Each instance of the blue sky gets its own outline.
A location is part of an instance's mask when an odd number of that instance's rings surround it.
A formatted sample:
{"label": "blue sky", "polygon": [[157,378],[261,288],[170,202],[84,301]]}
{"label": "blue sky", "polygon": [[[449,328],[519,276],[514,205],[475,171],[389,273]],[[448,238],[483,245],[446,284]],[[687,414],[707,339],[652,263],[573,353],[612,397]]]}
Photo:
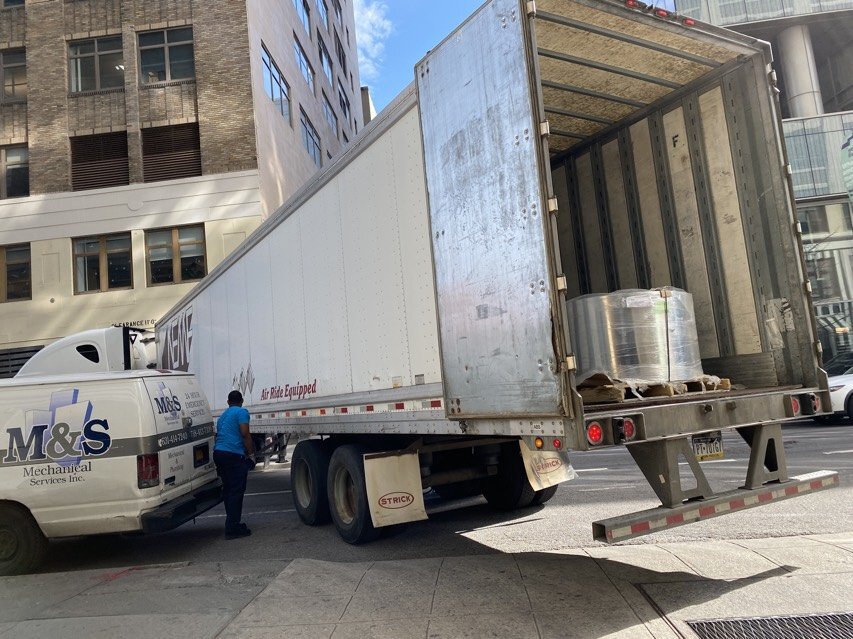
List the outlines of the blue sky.
{"label": "blue sky", "polygon": [[[382,109],[414,79],[414,66],[421,58],[482,4],[484,0],[353,0],[355,7],[362,84],[370,85],[373,100],[378,111]],[[673,0],[658,0],[658,4],[671,7]],[[644,0],[650,4],[655,0]]]}

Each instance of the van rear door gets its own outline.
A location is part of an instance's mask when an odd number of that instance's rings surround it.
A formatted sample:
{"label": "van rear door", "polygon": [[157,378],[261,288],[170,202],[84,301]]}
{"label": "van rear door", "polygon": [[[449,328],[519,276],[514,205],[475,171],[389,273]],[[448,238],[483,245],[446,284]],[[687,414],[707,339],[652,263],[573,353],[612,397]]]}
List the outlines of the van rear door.
{"label": "van rear door", "polygon": [[165,489],[188,484],[210,473],[213,468],[212,454],[214,433],[214,425],[207,400],[196,379],[189,375],[165,375],[145,378],[145,384],[150,397],[155,418],[159,459],[160,476]]}

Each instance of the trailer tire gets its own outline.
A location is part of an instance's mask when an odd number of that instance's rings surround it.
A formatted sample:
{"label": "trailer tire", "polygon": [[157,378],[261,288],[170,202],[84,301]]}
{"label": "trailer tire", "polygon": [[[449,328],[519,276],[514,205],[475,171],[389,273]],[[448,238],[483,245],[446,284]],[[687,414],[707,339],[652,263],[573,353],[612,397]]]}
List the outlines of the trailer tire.
{"label": "trailer tire", "polygon": [[543,504],[547,502],[554,496],[558,489],[558,485],[556,485],[540,490],[536,491],[533,499],[530,505],[538,505]]}
{"label": "trailer tire", "polygon": [[36,569],[42,562],[47,550],[48,542],[38,525],[27,510],[16,505],[10,505],[0,504],[0,575],[13,575],[29,573]]}
{"label": "trailer tire", "polygon": [[368,451],[364,446],[348,444],[340,446],[332,453],[329,465],[327,483],[328,502],[332,520],[341,538],[349,544],[357,545],[374,540],[381,534],[381,530],[373,526],[367,495],[363,456]]}
{"label": "trailer tire", "polygon": [[291,460],[291,484],[295,509],[302,522],[310,526],[317,526],[328,523],[331,518],[328,498],[327,483],[330,455],[326,446],[322,441],[315,439],[302,440],[296,445]]}
{"label": "trailer tire", "polygon": [[487,478],[483,484],[483,494],[490,505],[497,510],[506,511],[524,508],[531,505],[535,497],[535,491],[528,480],[518,443],[502,444],[498,474]]}

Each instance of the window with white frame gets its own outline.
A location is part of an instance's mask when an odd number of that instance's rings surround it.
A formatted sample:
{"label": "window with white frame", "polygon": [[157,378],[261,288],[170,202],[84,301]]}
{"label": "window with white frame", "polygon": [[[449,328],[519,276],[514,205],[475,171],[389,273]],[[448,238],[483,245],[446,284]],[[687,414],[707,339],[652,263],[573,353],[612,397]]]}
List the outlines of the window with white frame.
{"label": "window with white frame", "polygon": [[330,26],[329,23],[328,7],[327,6],[325,0],[317,0],[318,12],[321,20],[325,26],[326,30],[328,31]]}
{"label": "window with white frame", "polygon": [[262,45],[263,82],[265,91],[281,114],[289,124],[291,121],[291,112],[290,89],[281,72],[265,47]]}
{"label": "window with white frame", "polygon": [[20,244],[18,245],[0,246],[0,302],[23,300],[28,300],[32,298],[31,262],[31,252],[29,244]]}
{"label": "window with white frame", "polygon": [[301,123],[303,142],[307,151],[312,158],[315,164],[319,168],[322,164],[322,158],[320,137],[310,120],[303,110],[300,109],[301,115]]}
{"label": "window with white frame", "polygon": [[0,71],[4,90],[2,98],[2,102],[14,102],[26,100],[28,87],[27,80],[26,54],[24,49],[0,50]]}
{"label": "window with white frame", "polygon": [[124,86],[124,68],[122,42],[121,35],[77,41],[69,44],[69,86],[72,93],[120,88]]}
{"label": "window with white frame", "polygon": [[318,31],[318,50],[322,69],[332,87],[334,87],[334,78],[331,57]]}
{"label": "window with white frame", "polygon": [[303,26],[310,37],[310,10],[308,0],[292,0],[298,16]]}
{"label": "window with white frame", "polygon": [[95,236],[73,239],[73,248],[75,293],[100,292],[116,289],[133,287],[132,274],[131,237],[129,232],[109,235]]}
{"label": "window with white frame", "polygon": [[322,98],[322,104],[325,117],[336,137],[338,136],[338,119],[330,102],[324,91]]}
{"label": "window with white frame", "polygon": [[169,29],[145,32],[138,34],[140,61],[140,80],[142,84],[152,84],[173,81],[195,79],[193,33],[192,27],[181,27]]}
{"label": "window with white frame", "polygon": [[206,274],[205,228],[203,224],[152,230],[145,232],[146,256],[149,286],[187,282],[202,279]]}
{"label": "window with white frame", "polygon": [[294,49],[297,63],[304,78],[311,90],[314,91],[314,81],[315,73],[309,61],[305,51],[297,39],[294,42]]}

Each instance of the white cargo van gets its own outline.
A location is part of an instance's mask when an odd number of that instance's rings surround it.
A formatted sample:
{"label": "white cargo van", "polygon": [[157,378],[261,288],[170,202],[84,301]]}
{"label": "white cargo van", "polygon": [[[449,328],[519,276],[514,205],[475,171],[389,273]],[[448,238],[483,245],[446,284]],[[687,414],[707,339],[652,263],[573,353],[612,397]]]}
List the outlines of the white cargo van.
{"label": "white cargo van", "polygon": [[[149,370],[108,371],[54,375],[24,374],[0,384],[0,575],[27,572],[37,567],[51,538],[132,531],[157,532],[172,529],[220,503],[220,486],[212,459],[214,425],[207,399],[192,374]],[[71,347],[86,361],[110,362],[109,353],[99,351],[110,344],[96,333]],[[45,352],[45,357],[68,352],[69,341]],[[30,371],[41,365],[33,360]]]}

